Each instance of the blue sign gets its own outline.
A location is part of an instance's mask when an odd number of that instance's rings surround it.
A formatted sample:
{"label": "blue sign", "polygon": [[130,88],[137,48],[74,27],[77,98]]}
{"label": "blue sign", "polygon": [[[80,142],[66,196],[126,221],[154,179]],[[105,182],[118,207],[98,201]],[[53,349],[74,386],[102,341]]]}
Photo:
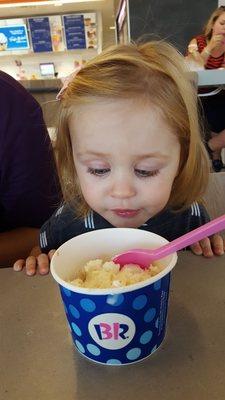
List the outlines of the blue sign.
{"label": "blue sign", "polygon": [[30,18],[28,19],[30,28],[30,32],[32,41],[33,49],[34,52],[45,52],[52,51],[52,46],[51,33],[50,28],[49,17],[38,17],[34,18]]}
{"label": "blue sign", "polygon": [[66,46],[68,50],[79,49],[85,49],[86,47],[85,31],[84,22],[84,16],[81,14],[73,14],[69,15],[64,15],[63,18],[65,33],[66,42]]}
{"label": "blue sign", "polygon": [[10,50],[29,49],[29,44],[26,26],[24,25],[17,25],[13,26],[0,26],[0,49],[1,51]]}

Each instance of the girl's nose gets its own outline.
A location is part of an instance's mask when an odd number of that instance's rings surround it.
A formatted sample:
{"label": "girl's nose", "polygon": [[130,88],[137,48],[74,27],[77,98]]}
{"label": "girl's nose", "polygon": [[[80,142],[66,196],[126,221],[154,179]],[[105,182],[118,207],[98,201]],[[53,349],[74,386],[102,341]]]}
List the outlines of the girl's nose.
{"label": "girl's nose", "polygon": [[126,177],[122,178],[120,177],[119,179],[115,180],[114,181],[111,188],[111,196],[115,198],[123,199],[130,198],[134,196],[135,196],[136,192],[134,185],[132,182],[132,180]]}

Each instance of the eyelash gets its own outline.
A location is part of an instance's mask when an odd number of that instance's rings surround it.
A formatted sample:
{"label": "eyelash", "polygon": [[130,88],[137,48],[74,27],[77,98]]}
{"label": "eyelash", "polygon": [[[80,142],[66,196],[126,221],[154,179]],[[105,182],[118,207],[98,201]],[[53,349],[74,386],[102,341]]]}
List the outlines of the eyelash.
{"label": "eyelash", "polygon": [[135,174],[140,177],[143,178],[154,177],[158,175],[159,171],[160,170],[149,171],[137,169],[135,169]]}
{"label": "eyelash", "polygon": [[[158,175],[159,171],[160,170],[150,171],[142,170],[138,169],[134,169],[135,173],[138,177],[143,178],[154,177]],[[95,168],[91,168],[89,167],[87,172],[91,174],[99,177],[105,175],[110,172],[110,169],[108,168],[99,169]]]}
{"label": "eyelash", "polygon": [[91,168],[89,167],[87,172],[93,175],[97,176],[101,176],[111,171],[109,170],[111,169],[105,168],[100,169],[95,168]]}

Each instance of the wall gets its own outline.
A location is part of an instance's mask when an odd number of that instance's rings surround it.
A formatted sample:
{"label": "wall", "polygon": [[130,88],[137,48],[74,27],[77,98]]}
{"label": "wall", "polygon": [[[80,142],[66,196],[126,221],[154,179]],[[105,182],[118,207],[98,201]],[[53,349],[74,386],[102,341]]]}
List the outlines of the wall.
{"label": "wall", "polygon": [[218,7],[218,0],[129,0],[131,38],[135,40],[143,35],[153,35],[167,40],[174,44],[180,51],[184,53],[187,46],[192,37],[201,32],[203,26],[208,19],[212,11]]}
{"label": "wall", "polygon": [[37,79],[41,79],[39,68],[39,63],[54,62],[56,71],[59,78],[66,76],[71,73],[74,69],[74,61],[77,61],[81,64],[83,60],[87,60],[95,56],[96,52],[93,50],[79,50],[81,51],[73,50],[75,51],[70,50],[72,51],[53,53],[54,52],[48,53],[33,53],[21,55],[22,54],[6,56],[0,58],[0,69],[6,72],[11,75],[18,80],[17,72],[18,74],[18,67],[16,67],[15,60],[17,59],[22,60],[22,66],[24,70],[24,79],[32,79],[33,74]]}
{"label": "wall", "polygon": [[[114,15],[113,0],[104,0],[90,2],[67,4],[63,4],[59,7],[54,5],[21,7],[3,8],[0,9],[0,19],[15,18],[25,18],[33,16],[63,14],[76,13],[97,12],[98,16],[98,31],[101,38],[103,48],[104,48],[115,43],[115,32],[109,28],[114,24]],[[58,53],[35,53],[28,54],[24,51],[14,55],[15,56],[6,56],[0,57],[0,68],[16,77],[17,69],[15,63],[15,59],[21,59],[28,79],[34,74],[39,78],[39,63],[50,61],[56,63],[56,70],[59,74],[59,77],[66,75],[74,69],[74,60],[87,60],[93,57],[94,53],[90,50],[77,50]],[[99,14],[101,17],[99,20]]]}
{"label": "wall", "polygon": [[[98,40],[98,49],[86,49],[52,52],[43,52],[35,53],[31,50],[3,51],[0,52],[0,69],[8,73],[17,79],[40,79],[41,77],[39,67],[39,63],[44,63],[53,62],[59,78],[67,75],[73,71],[75,67],[75,62],[81,64],[97,55],[98,51],[101,51],[102,45],[102,23],[101,12],[96,12],[96,21]],[[10,24],[13,25],[24,24],[26,20],[21,18],[16,20],[10,18]],[[16,66],[15,60],[18,60],[22,62],[22,67]],[[4,20],[0,20],[0,25],[5,26]],[[29,31],[29,26],[27,23],[28,32],[28,36],[30,36]],[[45,15],[51,15],[50,13]]]}
{"label": "wall", "polygon": [[115,17],[117,12],[118,11],[119,5],[121,0],[114,0],[114,7]]}

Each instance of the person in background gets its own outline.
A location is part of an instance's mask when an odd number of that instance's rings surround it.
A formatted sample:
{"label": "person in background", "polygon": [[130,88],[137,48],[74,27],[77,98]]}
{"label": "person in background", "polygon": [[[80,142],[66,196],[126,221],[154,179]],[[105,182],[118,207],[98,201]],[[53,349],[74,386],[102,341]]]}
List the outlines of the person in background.
{"label": "person in background", "polygon": [[[188,46],[188,56],[189,56],[206,69],[210,69],[225,68],[225,6],[221,6],[214,11],[210,17],[204,29],[203,34],[199,35],[192,39]],[[208,123],[211,134],[206,138],[208,151],[212,158],[213,169],[218,172],[224,167],[221,158],[221,151],[225,146],[225,94],[223,89],[219,94],[205,97],[201,97],[201,100],[206,118]]]}
{"label": "person in background", "polygon": [[0,70],[0,196],[0,266],[10,266],[22,255],[27,257],[37,241],[40,227],[59,205],[61,197],[59,183],[51,144],[40,106],[21,84],[4,72]]}
{"label": "person in background", "polygon": [[[197,96],[188,75],[183,58],[172,46],[161,41],[154,41],[144,44],[119,45],[108,49],[90,61],[74,75],[58,96],[60,103],[60,109],[56,148],[58,165],[65,203],[41,228],[39,255],[17,260],[13,269],[20,271],[25,268],[27,275],[34,275],[37,271],[48,272],[50,259],[55,249],[68,240],[75,236],[92,230],[115,227],[137,228],[157,233],[170,241],[203,224],[209,220],[206,210],[197,201],[205,191],[209,175],[209,159],[200,135],[197,110]],[[190,246],[194,254],[208,256],[224,254],[224,242],[219,234]]]}

